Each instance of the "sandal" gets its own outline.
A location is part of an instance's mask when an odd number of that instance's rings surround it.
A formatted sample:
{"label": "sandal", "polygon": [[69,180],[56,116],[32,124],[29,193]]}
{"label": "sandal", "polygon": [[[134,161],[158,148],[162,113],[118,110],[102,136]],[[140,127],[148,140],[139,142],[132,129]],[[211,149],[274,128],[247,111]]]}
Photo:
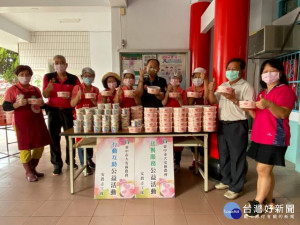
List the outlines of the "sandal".
{"label": "sandal", "polygon": [[258,201],[254,200],[250,201],[248,201],[248,203],[244,208],[245,216],[249,217],[250,218],[259,218],[259,216],[263,213],[264,209],[264,205],[259,203]]}

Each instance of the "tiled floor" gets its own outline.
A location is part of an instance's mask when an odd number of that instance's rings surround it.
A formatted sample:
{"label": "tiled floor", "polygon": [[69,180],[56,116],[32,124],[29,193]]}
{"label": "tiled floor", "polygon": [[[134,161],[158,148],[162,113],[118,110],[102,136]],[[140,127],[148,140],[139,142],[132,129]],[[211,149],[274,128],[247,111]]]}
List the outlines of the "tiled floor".
{"label": "tiled floor", "polygon": [[[231,220],[226,218],[223,213],[224,204],[230,202],[223,197],[224,191],[213,190],[214,181],[209,181],[210,191],[206,194],[203,190],[203,181],[201,177],[193,175],[187,168],[191,162],[191,153],[185,149],[182,161],[182,169],[176,176],[176,199],[147,199],[115,200],[93,200],[93,190],[94,176],[85,177],[81,175],[76,182],[74,195],[69,194],[69,169],[64,165],[62,176],[53,176],[49,156],[49,149],[46,148],[38,169],[45,173],[45,177],[34,183],[30,183],[25,180],[23,168],[18,157],[11,157],[0,160],[0,225],[10,224],[17,225],[21,224],[40,225],[56,224],[63,225],[84,225],[88,224],[97,225],[191,225],[207,224],[211,225],[232,224],[291,224],[295,225],[300,223],[300,174],[295,171],[293,165],[287,162],[287,167],[275,169],[276,182],[275,197],[278,204],[291,203],[295,205],[295,219],[245,219]],[[255,198],[256,182],[255,162],[249,159],[249,170],[243,196],[234,201],[242,208],[247,201]]]}

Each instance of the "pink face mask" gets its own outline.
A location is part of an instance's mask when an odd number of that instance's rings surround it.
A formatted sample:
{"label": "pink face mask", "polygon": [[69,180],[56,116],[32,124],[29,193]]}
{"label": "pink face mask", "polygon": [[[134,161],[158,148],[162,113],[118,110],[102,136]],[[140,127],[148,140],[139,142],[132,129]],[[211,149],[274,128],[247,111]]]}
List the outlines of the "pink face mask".
{"label": "pink face mask", "polygon": [[66,65],[62,64],[54,64],[54,68],[57,73],[64,73],[66,70]]}
{"label": "pink face mask", "polygon": [[107,84],[109,89],[115,89],[117,86],[117,82],[110,82]]}
{"label": "pink face mask", "polygon": [[265,72],[267,73],[263,73],[262,76],[262,80],[267,84],[272,84],[278,81],[279,79],[279,72]]}
{"label": "pink face mask", "polygon": [[123,81],[124,85],[128,86],[129,87],[133,86],[134,82],[134,79],[130,78],[125,78]]}
{"label": "pink face mask", "polygon": [[171,85],[174,86],[179,86],[180,84],[179,80],[177,79],[171,79],[170,82]]}

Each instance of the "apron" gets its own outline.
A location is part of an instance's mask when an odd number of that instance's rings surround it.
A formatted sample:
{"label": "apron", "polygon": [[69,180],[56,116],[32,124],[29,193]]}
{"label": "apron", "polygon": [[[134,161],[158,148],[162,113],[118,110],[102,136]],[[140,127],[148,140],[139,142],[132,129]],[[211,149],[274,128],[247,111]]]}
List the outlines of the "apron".
{"label": "apron", "polygon": [[[50,144],[50,136],[46,126],[44,118],[39,105],[32,105],[28,104],[15,109],[14,112],[15,124],[19,150],[28,150],[44,146]],[[38,96],[38,92],[36,90],[27,92],[23,92],[20,88],[16,88],[24,95],[24,99],[32,98],[30,97],[34,96]]]}

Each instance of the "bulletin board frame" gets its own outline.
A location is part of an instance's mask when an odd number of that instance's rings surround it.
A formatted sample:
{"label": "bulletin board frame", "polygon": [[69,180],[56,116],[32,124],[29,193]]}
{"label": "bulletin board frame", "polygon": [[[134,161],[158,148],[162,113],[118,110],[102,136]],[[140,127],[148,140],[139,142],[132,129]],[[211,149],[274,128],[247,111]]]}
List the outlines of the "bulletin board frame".
{"label": "bulletin board frame", "polygon": [[124,69],[132,68],[135,72],[135,84],[137,85],[139,78],[139,68],[144,68],[146,77],[147,76],[146,69],[146,64],[147,60],[151,58],[157,58],[160,62],[160,70],[158,74],[159,77],[162,77],[169,81],[172,74],[178,73],[182,73],[182,80],[181,87],[186,90],[190,85],[190,50],[186,49],[175,49],[171,50],[165,49],[143,49],[145,50],[139,49],[132,50],[128,49],[119,49],[120,74],[122,78],[122,73]]}

